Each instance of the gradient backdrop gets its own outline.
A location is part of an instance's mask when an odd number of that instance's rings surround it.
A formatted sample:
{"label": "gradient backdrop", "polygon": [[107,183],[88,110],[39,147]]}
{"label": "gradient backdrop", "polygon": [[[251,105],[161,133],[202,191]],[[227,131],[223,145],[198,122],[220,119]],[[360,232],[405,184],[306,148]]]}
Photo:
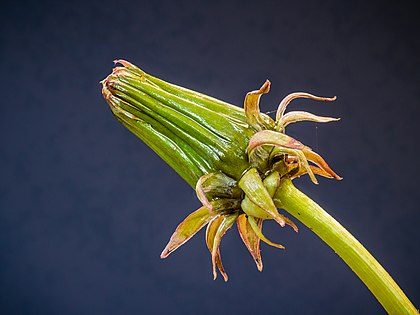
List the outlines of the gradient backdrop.
{"label": "gradient backdrop", "polygon": [[416,305],[420,306],[419,247],[420,169],[418,165],[420,117],[419,17],[413,4],[360,1],[343,2],[337,1],[138,1],[1,1],[0,13],[1,124],[0,129],[0,314],[370,314],[384,314],[383,309],[362,283],[325,244],[301,224],[299,234],[267,222],[265,234],[287,246],[286,252],[262,244],[264,271],[259,273],[234,227],[223,240],[220,251],[231,280],[226,284],[220,279],[212,280],[210,256],[205,245],[203,231],[166,260],[160,260],[159,255],[178,223],[200,205],[191,188],[147,147],[115,120],[101,95],[99,81],[110,73],[115,58],[126,58],[152,74],[241,106],[246,92],[257,88],[268,78],[273,83],[270,94],[262,98],[262,110],[274,111],[280,99],[290,92],[303,91],[339,98],[334,104],[298,100],[291,106],[320,114],[343,117],[340,122],[327,125],[307,123],[291,127],[290,134],[317,149],[344,179],[340,182],[320,179],[320,186],[312,185],[306,177],[295,183],[346,226],[381,262]]}

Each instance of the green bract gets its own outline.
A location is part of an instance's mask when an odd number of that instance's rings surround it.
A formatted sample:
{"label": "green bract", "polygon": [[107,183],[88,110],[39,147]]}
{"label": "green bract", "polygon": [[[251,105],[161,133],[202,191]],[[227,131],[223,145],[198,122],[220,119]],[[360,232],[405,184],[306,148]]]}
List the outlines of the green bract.
{"label": "green bract", "polygon": [[203,205],[184,220],[177,228],[160,257],[166,257],[184,243],[207,224],[206,241],[212,257],[214,278],[216,278],[216,265],[227,281],[227,277],[220,258],[219,246],[221,238],[236,220],[240,235],[255,261],[259,270],[263,270],[259,248],[260,240],[279,248],[285,248],[268,240],[262,233],[262,220],[273,219],[282,227],[287,224],[297,231],[296,225],[288,218],[278,212],[275,202],[276,192],[283,178],[294,178],[308,173],[313,182],[318,183],[314,174],[340,179],[329,167],[325,161],[308,147],[284,133],[286,125],[300,121],[330,122],[338,119],[327,117],[321,117],[305,112],[298,111],[285,114],[285,110],[290,101],[298,97],[332,102],[336,98],[323,98],[304,93],[292,93],[280,103],[275,121],[267,115],[260,112],[259,105],[260,97],[270,90],[270,82],[266,81],[259,90],[249,92],[244,99],[244,109],[231,105],[213,98],[163,81],[148,74],[126,61],[118,60],[122,67],[116,67],[113,71],[103,82],[103,93],[117,119],[147,144],[185,179],[196,190],[197,196]]}

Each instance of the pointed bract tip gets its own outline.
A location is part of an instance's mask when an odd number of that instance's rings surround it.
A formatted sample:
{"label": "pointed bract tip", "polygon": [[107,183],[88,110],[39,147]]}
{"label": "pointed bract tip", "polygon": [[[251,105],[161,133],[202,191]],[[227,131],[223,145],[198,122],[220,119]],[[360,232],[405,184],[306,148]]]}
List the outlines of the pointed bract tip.
{"label": "pointed bract tip", "polygon": [[271,82],[267,79],[261,87],[260,90],[261,93],[265,94],[269,92],[271,84]]}
{"label": "pointed bract tip", "polygon": [[285,227],[286,223],[284,220],[285,219],[279,218],[274,218],[277,223],[282,227]]}
{"label": "pointed bract tip", "polygon": [[222,274],[223,277],[225,282],[229,281],[228,280],[228,278],[227,274],[223,273],[225,274]]}
{"label": "pointed bract tip", "polygon": [[294,222],[290,219],[286,217],[284,217],[285,222],[286,220],[287,225],[289,225],[297,234],[298,232],[298,228]]}
{"label": "pointed bract tip", "polygon": [[114,60],[113,61],[114,65],[119,64],[125,65],[123,64],[125,63],[129,64],[130,63],[122,59],[116,59]]}
{"label": "pointed bract tip", "polygon": [[135,66],[129,62],[125,60],[121,59],[117,59],[113,61],[115,66],[117,63],[118,65],[118,63],[123,65],[124,67],[131,68],[135,68]]}
{"label": "pointed bract tip", "polygon": [[170,252],[167,248],[165,248],[160,255],[160,258],[163,259],[167,258],[169,256]]}

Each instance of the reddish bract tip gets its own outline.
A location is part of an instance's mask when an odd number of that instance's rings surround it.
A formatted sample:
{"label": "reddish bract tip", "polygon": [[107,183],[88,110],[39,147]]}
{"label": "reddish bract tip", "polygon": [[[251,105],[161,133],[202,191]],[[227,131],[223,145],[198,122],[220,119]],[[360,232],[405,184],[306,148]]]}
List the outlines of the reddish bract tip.
{"label": "reddish bract tip", "polygon": [[121,59],[117,59],[113,61],[115,65],[116,64],[118,63],[122,64],[124,67],[131,68],[135,68],[135,66],[129,62],[125,60]]}
{"label": "reddish bract tip", "polygon": [[160,255],[160,258],[163,259],[168,257],[170,253],[167,249],[168,248],[165,248]]}

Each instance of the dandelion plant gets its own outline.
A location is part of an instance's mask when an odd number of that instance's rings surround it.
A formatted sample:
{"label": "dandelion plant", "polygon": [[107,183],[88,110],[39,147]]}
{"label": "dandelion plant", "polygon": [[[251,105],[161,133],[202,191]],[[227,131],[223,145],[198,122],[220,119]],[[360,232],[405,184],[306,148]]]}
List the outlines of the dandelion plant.
{"label": "dandelion plant", "polygon": [[317,204],[293,185],[292,180],[307,174],[313,183],[317,184],[317,175],[337,180],[342,180],[318,153],[299,141],[287,135],[286,130],[290,124],[306,121],[322,123],[337,121],[337,118],[319,116],[303,111],[285,111],[293,99],[304,98],[331,102],[336,98],[320,97],[302,92],[289,94],[280,103],[274,119],[260,111],[259,103],[262,95],[269,92],[270,84],[268,80],[257,90],[249,92],[245,97],[243,108],[237,107],[206,95],[169,83],[148,74],[127,61],[117,60],[118,65],[102,83],[102,92],[117,120],[142,140],[164,160],[194,189],[202,206],[190,214],[178,225],[161,254],[161,258],[165,258],[186,242],[200,230],[206,226],[205,241],[211,256],[214,280],[219,270],[225,281],[229,279],[221,260],[220,245],[223,235],[235,224],[242,240],[261,272],[263,265],[260,250],[260,241],[281,249],[282,245],[269,240],[263,232],[264,220],[273,220],[281,227],[288,226],[297,233],[298,228],[291,218],[278,212],[279,207],[308,227],[333,249],[350,267],[372,292],[389,314],[418,314],[417,310],[390,276],[368,251],[339,223]]}

